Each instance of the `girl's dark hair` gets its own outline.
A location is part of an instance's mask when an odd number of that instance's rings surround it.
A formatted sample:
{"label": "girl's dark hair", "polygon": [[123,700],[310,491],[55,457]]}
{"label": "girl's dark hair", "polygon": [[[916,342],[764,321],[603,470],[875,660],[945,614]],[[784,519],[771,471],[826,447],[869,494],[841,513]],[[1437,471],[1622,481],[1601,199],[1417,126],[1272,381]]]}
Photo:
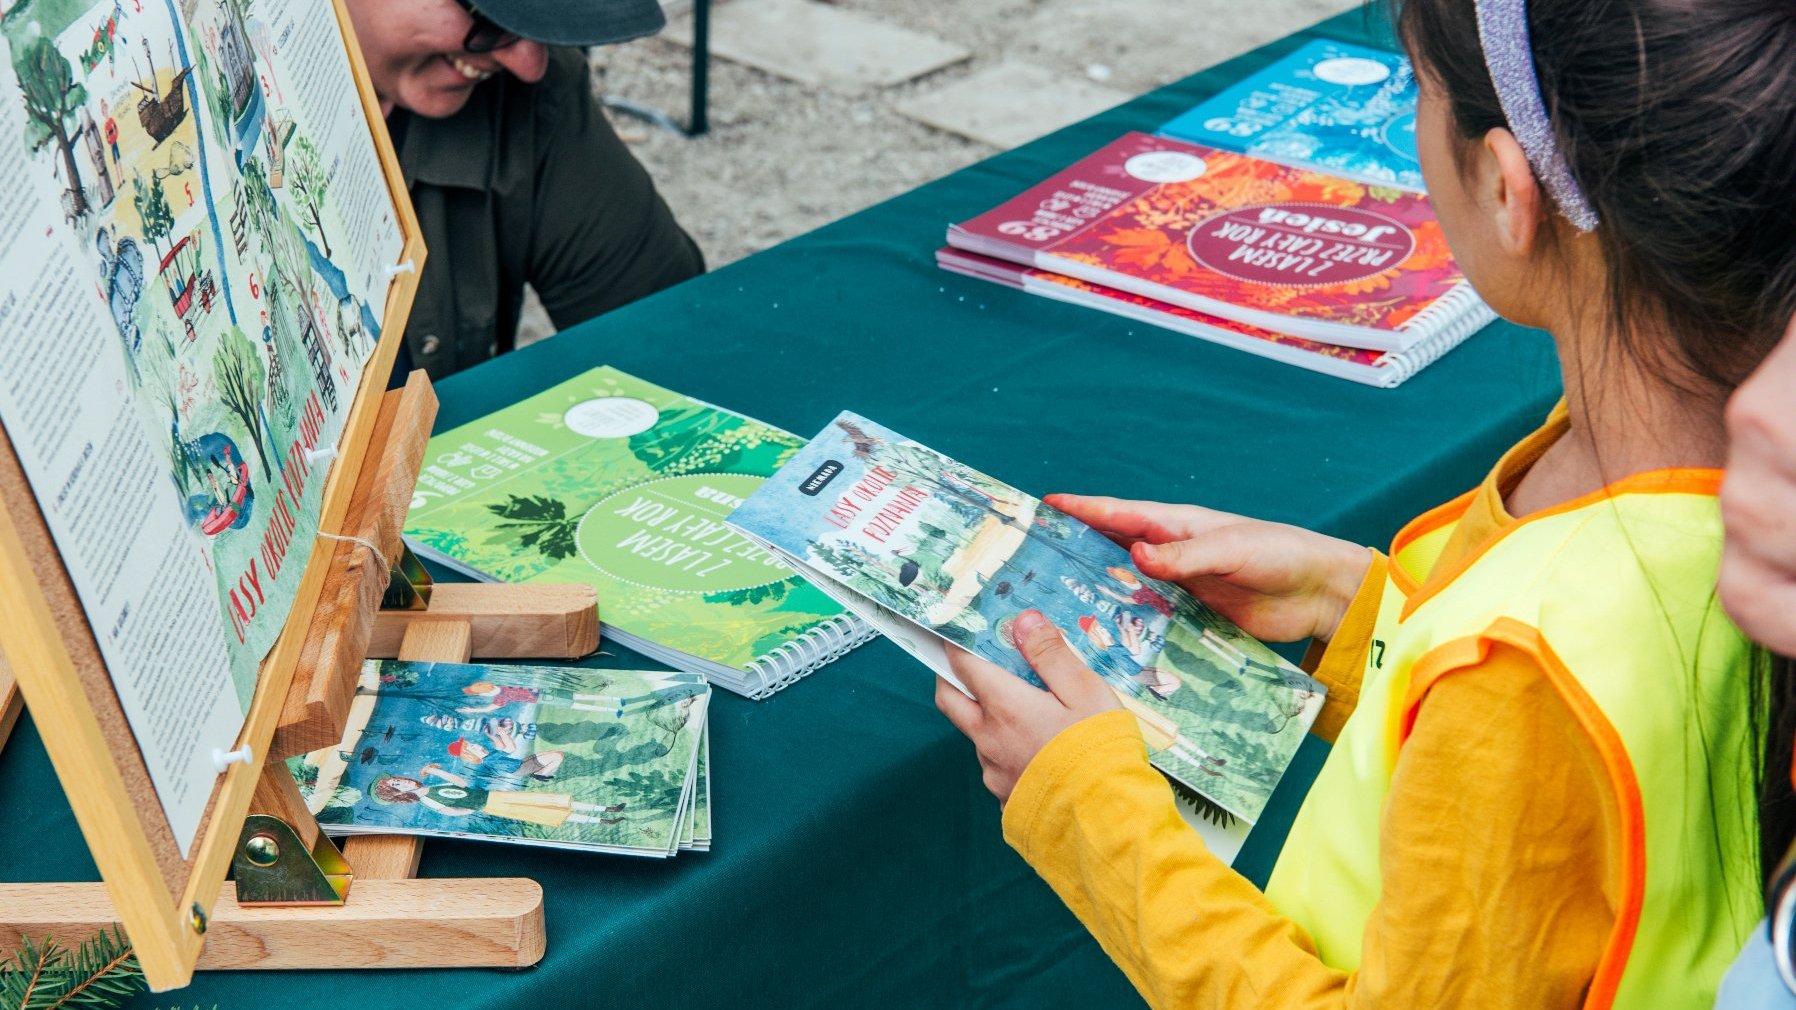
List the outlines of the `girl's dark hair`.
{"label": "girl's dark hair", "polygon": [[[1528,0],[1526,7],[1537,74],[1558,145],[1602,222],[1595,232],[1607,266],[1607,297],[1620,347],[1656,374],[1691,377],[1702,385],[1685,391],[1721,401],[1766,355],[1796,311],[1796,5],[1787,0]],[[1440,83],[1460,136],[1473,140],[1506,123],[1482,55],[1472,0],[1396,0],[1398,31],[1421,73]]]}
{"label": "girl's dark hair", "polygon": [[[1796,312],[1796,4],[1788,0],[1527,0],[1526,11],[1537,74],[1558,147],[1601,222],[1594,233],[1606,267],[1606,303],[1616,348],[1648,373],[1719,411],[1724,398],[1767,356]],[[1472,0],[1387,0],[1419,76],[1437,84],[1447,99],[1457,134],[1468,144],[1507,124],[1483,58]],[[1796,741],[1796,682],[1791,662],[1760,653],[1753,664],[1751,727],[1762,761],[1757,773],[1761,874],[1768,874],[1796,836],[1796,801],[1791,788],[1792,743]],[[1571,228],[1561,219],[1546,231],[1550,243]]]}

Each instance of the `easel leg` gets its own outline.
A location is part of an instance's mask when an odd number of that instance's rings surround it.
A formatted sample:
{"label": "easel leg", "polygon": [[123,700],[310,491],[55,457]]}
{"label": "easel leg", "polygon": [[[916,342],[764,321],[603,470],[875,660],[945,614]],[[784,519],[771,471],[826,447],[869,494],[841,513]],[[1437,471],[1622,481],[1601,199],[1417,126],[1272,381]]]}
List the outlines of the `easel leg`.
{"label": "easel leg", "polygon": [[4,658],[0,656],[0,749],[4,748],[24,707],[23,699],[17,687],[16,681]]}
{"label": "easel leg", "polygon": [[[416,876],[421,857],[423,839],[415,836],[387,835],[354,836],[346,840],[345,856],[359,879],[388,880],[408,879]],[[406,625],[398,655],[401,660],[467,663],[471,657],[472,623],[466,620],[416,620]]]}

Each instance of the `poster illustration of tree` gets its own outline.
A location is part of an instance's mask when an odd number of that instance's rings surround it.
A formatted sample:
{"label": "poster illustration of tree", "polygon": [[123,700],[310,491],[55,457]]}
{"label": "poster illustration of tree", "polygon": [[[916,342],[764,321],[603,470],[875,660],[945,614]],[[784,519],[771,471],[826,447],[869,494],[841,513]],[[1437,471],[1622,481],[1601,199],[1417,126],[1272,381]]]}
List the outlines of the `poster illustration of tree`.
{"label": "poster illustration of tree", "polygon": [[[329,460],[378,337],[390,274],[404,243],[330,0],[102,0],[24,0],[0,15],[0,263],[0,413],[76,585],[105,657],[177,835],[210,790],[210,749],[233,739],[256,686],[258,667],[282,629],[315,540]],[[295,149],[305,151],[304,191],[277,171]]]}

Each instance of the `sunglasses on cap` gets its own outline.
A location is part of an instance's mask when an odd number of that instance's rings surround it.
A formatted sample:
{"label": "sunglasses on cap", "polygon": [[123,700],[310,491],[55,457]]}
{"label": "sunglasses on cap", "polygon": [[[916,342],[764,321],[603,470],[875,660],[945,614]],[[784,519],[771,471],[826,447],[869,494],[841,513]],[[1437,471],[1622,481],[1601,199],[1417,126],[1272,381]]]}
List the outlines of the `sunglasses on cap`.
{"label": "sunglasses on cap", "polygon": [[505,29],[482,14],[470,0],[455,0],[470,16],[473,23],[463,42],[463,51],[475,54],[487,53],[507,47],[521,40],[521,36]]}

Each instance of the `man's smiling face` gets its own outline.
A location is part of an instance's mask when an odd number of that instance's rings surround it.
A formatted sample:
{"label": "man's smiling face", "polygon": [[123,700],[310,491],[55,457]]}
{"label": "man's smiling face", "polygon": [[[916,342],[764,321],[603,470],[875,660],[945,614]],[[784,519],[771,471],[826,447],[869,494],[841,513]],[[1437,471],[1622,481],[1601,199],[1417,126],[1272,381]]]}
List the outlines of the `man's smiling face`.
{"label": "man's smiling face", "polygon": [[508,72],[529,83],[540,79],[546,69],[547,51],[542,44],[524,39],[488,53],[467,53],[462,47],[475,18],[455,0],[348,0],[348,7],[360,46],[384,114],[396,106],[430,118],[451,116],[464,106],[475,86],[498,72]]}

